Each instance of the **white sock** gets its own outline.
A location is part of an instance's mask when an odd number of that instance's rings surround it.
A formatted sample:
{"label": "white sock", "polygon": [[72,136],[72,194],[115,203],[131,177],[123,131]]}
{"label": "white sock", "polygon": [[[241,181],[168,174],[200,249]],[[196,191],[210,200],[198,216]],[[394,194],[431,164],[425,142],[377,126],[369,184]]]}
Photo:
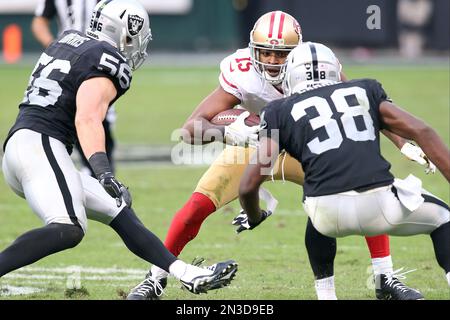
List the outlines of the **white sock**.
{"label": "white sock", "polygon": [[169,273],[162,269],[154,265],[151,268],[151,276],[153,279],[160,280],[168,277],[169,275]]}
{"label": "white sock", "polygon": [[382,258],[371,258],[374,275],[382,274],[386,274],[389,275],[393,273],[393,265],[391,256],[390,255]]}
{"label": "white sock", "polygon": [[332,277],[322,278],[324,279],[315,280],[315,287],[318,300],[337,300],[334,283],[334,276],[330,276]]}
{"label": "white sock", "polygon": [[450,273],[449,271],[446,275],[447,280],[450,287]]}
{"label": "white sock", "polygon": [[176,261],[172,263],[169,267],[169,271],[171,275],[172,275],[177,279],[179,280],[186,272],[187,268],[188,265],[184,262],[180,260],[176,260]]}

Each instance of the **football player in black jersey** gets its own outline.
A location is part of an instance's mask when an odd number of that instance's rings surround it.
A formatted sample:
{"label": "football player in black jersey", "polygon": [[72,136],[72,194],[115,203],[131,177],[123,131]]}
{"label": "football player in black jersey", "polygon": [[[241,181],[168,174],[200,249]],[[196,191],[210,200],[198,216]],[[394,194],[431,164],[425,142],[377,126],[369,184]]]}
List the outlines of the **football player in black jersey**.
{"label": "football player in black jersey", "polygon": [[[90,21],[94,7],[100,0],[39,0],[35,11],[35,15],[32,21],[31,30],[37,40],[46,48],[54,41],[50,26],[51,19],[56,19],[58,27],[58,36],[67,30],[77,30],[84,33]],[[115,148],[115,141],[113,131],[117,116],[115,110],[115,106],[113,105],[108,108],[106,116],[102,124],[105,131],[105,148],[113,174],[115,170],[115,163],[113,155]],[[76,140],[75,147],[80,157],[82,168],[79,170],[94,177],[95,175],[90,166],[88,161],[84,155],[79,142]]]}
{"label": "football player in black jersey", "polygon": [[[166,249],[160,240],[141,223],[131,208],[131,196],[128,190],[114,175],[105,152],[105,138],[102,123],[109,106],[128,90],[132,77],[132,72],[142,64],[147,55],[146,50],[151,37],[148,14],[137,0],[103,0],[95,8],[89,27],[84,34],[74,30],[65,32],[42,53],[31,75],[29,83],[19,107],[19,114],[4,143],[3,171],[6,180],[15,193],[26,199],[33,211],[41,218],[46,226],[26,232],[0,253],[0,276],[54,253],[76,246],[82,239],[87,229],[87,217],[110,225],[119,235],[130,250],[138,256],[149,262],[157,265],[174,275],[190,292],[197,293],[225,286],[231,281],[237,269],[237,264],[232,260],[215,264],[209,269],[189,265],[178,259]],[[77,136],[84,152],[97,178],[82,174],[77,171],[69,155]]]}
{"label": "football player in black jersey", "polygon": [[[308,42],[300,45],[289,54],[287,61],[284,88],[288,97],[269,103],[263,111],[258,153],[246,170],[240,184],[240,201],[248,217],[239,223],[242,229],[252,229],[260,224],[268,214],[259,208],[258,187],[265,181],[280,150],[286,150],[302,164],[305,175],[303,205],[315,228],[321,233],[330,237],[340,237],[353,234],[366,235],[388,234],[403,236],[419,234],[430,234],[438,263],[444,269],[450,286],[450,214],[448,205],[422,188],[420,180],[412,175],[403,180],[395,179],[390,172],[390,163],[381,156],[379,134],[384,129],[416,142],[450,183],[450,151],[435,131],[429,125],[393,104],[388,98],[380,83],[371,79],[364,79],[341,82],[339,76],[339,64],[332,51],[322,44]],[[378,288],[396,280],[379,278],[375,280]]]}

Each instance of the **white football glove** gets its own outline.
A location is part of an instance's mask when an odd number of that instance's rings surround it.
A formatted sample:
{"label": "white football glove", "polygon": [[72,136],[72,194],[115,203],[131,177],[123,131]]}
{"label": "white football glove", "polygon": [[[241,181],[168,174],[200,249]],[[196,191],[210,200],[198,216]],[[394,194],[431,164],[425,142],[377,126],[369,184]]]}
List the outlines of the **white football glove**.
{"label": "white football glove", "polygon": [[243,210],[241,208],[240,214],[233,219],[232,224],[239,227],[236,229],[236,233],[239,233],[246,230],[251,230],[258,226],[260,224],[272,214],[272,212],[263,210],[261,212],[261,220],[258,222],[254,224],[250,224],[247,213]]}
{"label": "white football glove", "polygon": [[436,167],[428,158],[422,150],[421,148],[409,142],[406,142],[401,149],[401,153],[407,157],[407,158],[420,164],[421,165],[425,166],[426,168],[425,170],[426,174],[433,173],[433,175],[436,171]]}
{"label": "white football glove", "polygon": [[[259,190],[259,195],[260,199],[266,203],[267,210],[262,212],[265,212],[265,217],[263,217],[263,221],[264,220],[275,212],[276,208],[278,204],[278,200],[266,189],[261,186]],[[236,231],[238,234],[244,230],[250,229],[250,225],[248,223],[248,217],[246,213],[241,208],[239,215],[234,218],[232,224],[240,227]]]}
{"label": "white football glove", "polygon": [[249,127],[245,123],[245,119],[251,114],[247,111],[245,111],[237,117],[237,118],[231,125],[225,126],[224,139],[226,143],[231,145],[238,146],[257,146],[258,140],[258,133],[260,129],[259,125]]}

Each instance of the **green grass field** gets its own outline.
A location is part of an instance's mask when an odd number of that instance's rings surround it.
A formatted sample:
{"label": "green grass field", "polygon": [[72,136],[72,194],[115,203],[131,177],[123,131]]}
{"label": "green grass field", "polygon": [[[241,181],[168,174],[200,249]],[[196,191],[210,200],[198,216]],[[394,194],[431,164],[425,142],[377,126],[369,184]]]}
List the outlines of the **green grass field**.
{"label": "green grass field", "polygon": [[[178,282],[171,278],[164,299],[215,299],[220,300],[243,299],[316,299],[313,280],[304,244],[306,216],[300,205],[302,189],[290,183],[275,182],[265,184],[279,200],[278,211],[256,230],[237,235],[230,223],[240,206],[235,202],[219,211],[206,220],[197,238],[186,247],[181,256],[183,260],[190,261],[197,256],[205,257],[208,264],[231,257],[239,262],[239,274],[230,287],[197,296],[181,290]],[[0,289],[0,299],[119,299],[144,276],[149,265],[129,252],[115,233],[108,227],[92,221],[86,236],[78,247],[46,258],[31,266],[14,272],[0,279],[0,288],[21,287],[42,290],[28,295],[5,296]],[[132,88],[126,96],[117,104],[118,116],[116,135],[120,144],[175,144],[170,139],[171,131],[180,126],[199,101],[217,85],[217,70],[213,68],[191,69],[144,68],[135,73]],[[134,199],[134,208],[145,224],[159,237],[164,238],[172,217],[188,198],[206,167],[158,165],[131,165],[118,163],[118,177],[130,186]],[[349,78],[369,77],[378,79],[395,102],[433,125],[447,144],[449,144],[449,67],[424,67],[406,68],[378,67],[348,67],[344,70]],[[408,275],[405,283],[421,290],[427,299],[450,299],[450,292],[442,271],[435,260],[431,241],[428,236],[422,235],[407,238],[391,237],[391,251],[395,268],[404,267],[418,269]],[[335,268],[337,295],[341,299],[374,299],[374,291],[370,284],[370,258],[364,238],[355,236],[339,239]],[[0,180],[0,251],[23,232],[41,225],[24,200],[17,197],[7,186],[2,176]],[[21,98],[32,67],[0,66],[0,81],[2,106],[0,117],[0,142],[5,137],[16,116],[18,103]],[[427,189],[449,203],[450,194],[449,185],[439,172],[431,176],[425,175],[421,167],[404,159],[387,140],[382,141],[385,157],[392,162],[395,175],[404,179],[410,172],[422,179]],[[77,275],[85,291],[69,292],[67,287]]]}

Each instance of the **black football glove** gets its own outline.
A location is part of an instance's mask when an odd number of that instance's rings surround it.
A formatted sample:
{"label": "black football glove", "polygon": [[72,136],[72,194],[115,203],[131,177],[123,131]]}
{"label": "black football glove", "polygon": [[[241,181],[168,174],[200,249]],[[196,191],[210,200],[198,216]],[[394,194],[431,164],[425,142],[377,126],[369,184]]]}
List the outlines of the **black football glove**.
{"label": "black football glove", "polygon": [[250,223],[248,220],[248,216],[245,212],[244,210],[241,210],[239,215],[234,218],[231,224],[239,227],[236,229],[236,233],[239,233],[246,230],[251,230],[258,226],[260,224],[268,217],[272,214],[272,212],[263,210],[261,212],[262,216],[260,221],[257,223]]}
{"label": "black football glove", "polygon": [[122,205],[123,200],[129,208],[132,204],[132,198],[130,193],[127,187],[117,180],[111,172],[107,172],[99,175],[98,178],[99,182],[110,196],[116,199],[117,208]]}
{"label": "black football glove", "polygon": [[118,208],[122,205],[122,201],[125,201],[126,205],[131,208],[132,200],[131,195],[126,187],[121,183],[117,180],[112,172],[107,156],[105,152],[96,152],[90,157],[88,161],[98,180],[103,187],[110,196],[116,199],[116,204]]}

